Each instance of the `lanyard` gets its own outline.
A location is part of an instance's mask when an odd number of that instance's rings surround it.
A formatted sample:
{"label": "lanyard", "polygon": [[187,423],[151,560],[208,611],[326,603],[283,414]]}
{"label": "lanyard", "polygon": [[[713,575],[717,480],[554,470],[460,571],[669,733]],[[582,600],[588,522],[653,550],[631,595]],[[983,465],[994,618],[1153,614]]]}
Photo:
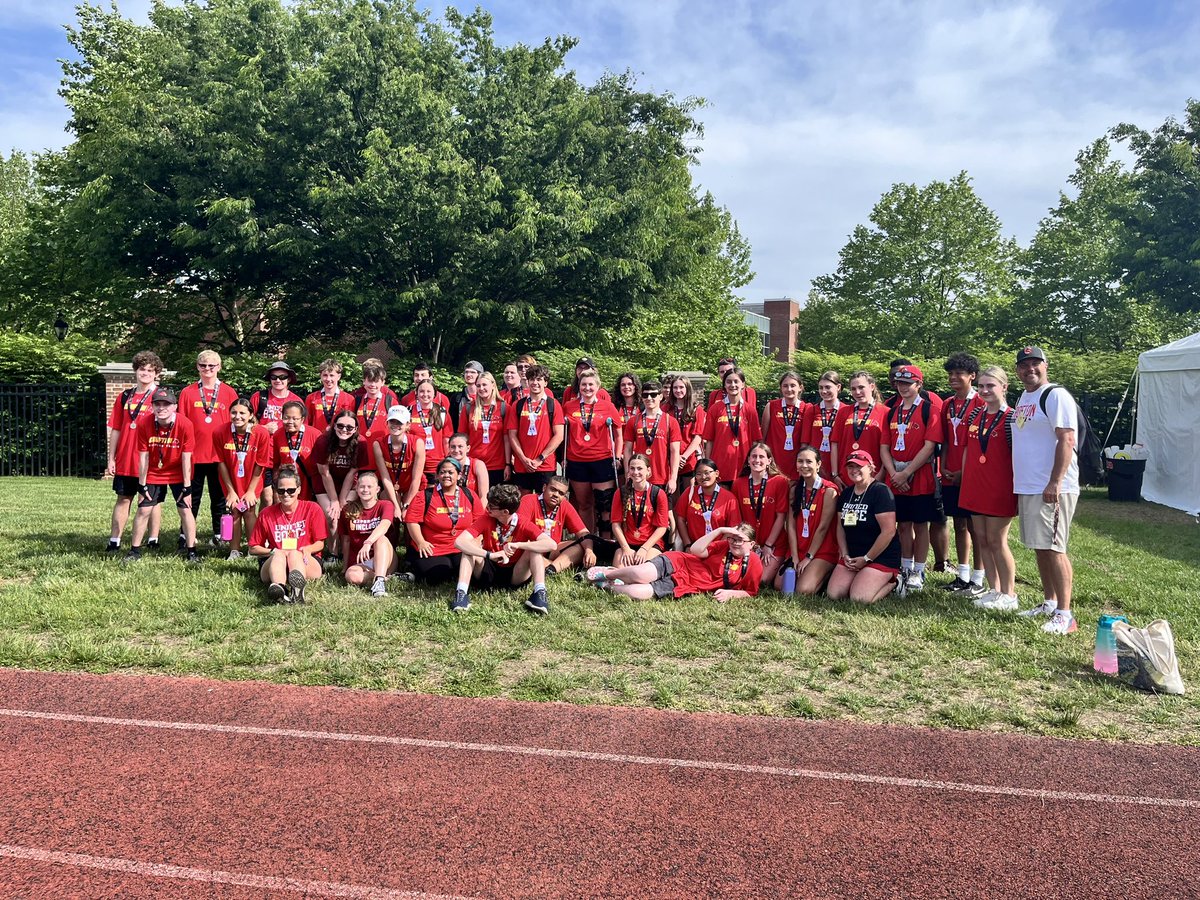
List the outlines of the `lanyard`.
{"label": "lanyard", "polygon": [[[728,589],[732,587],[736,582],[741,580],[743,570],[745,566],[745,558],[735,558],[731,550],[727,552],[724,563],[722,578],[724,588]],[[736,569],[737,577],[736,581],[731,577]]]}
{"label": "lanyard", "polygon": [[752,478],[748,479],[748,489],[751,506],[754,511],[756,518],[761,519],[763,506],[765,502],[765,495],[767,484],[767,477],[760,482],[758,493],[756,498],[754,482]]}
{"label": "lanyard", "polygon": [[590,432],[595,411],[596,403],[590,404],[591,410],[587,409],[588,404],[584,404],[581,400],[580,405],[580,416],[582,428],[586,432]]}
{"label": "lanyard", "polygon": [[981,413],[981,418],[978,436],[981,453],[986,454],[989,442],[994,431],[1005,417],[1006,408],[1002,408],[995,414],[990,425],[988,425],[986,407]]}
{"label": "lanyard", "polygon": [[158,458],[157,459],[157,469],[163,468],[166,449],[173,443],[174,432],[176,427],[176,420],[173,419],[169,428],[165,435],[156,421],[156,431]]}
{"label": "lanyard", "polygon": [[416,413],[420,424],[425,431],[430,436],[433,416],[432,405],[428,411],[422,410],[421,405],[418,403],[413,406]]}
{"label": "lanyard", "polygon": [[341,393],[339,388],[334,391],[331,403],[327,405],[324,393],[320,395],[321,407],[327,426],[333,424],[333,417],[337,410],[338,402]]}
{"label": "lanyard", "polygon": [[652,431],[648,431],[646,427],[648,418],[643,411],[642,418],[641,434],[646,447],[650,449],[657,434],[662,417],[661,413],[654,419],[654,427]]}
{"label": "lanyard", "polygon": [[455,495],[455,502],[452,508],[442,488],[439,484],[438,492],[441,497],[443,505],[447,508],[452,528],[456,528],[459,519],[461,514],[461,492],[456,490]]}
{"label": "lanyard", "polygon": [[498,547],[502,549],[510,543],[518,524],[517,516],[513,515],[510,519],[505,530],[502,532],[498,522],[495,530],[494,528],[494,534]]}
{"label": "lanyard", "polygon": [[197,385],[203,410],[206,417],[211,418],[219,393],[220,382],[218,381],[216,385],[213,389],[211,401],[205,396],[205,389],[202,383],[198,381]]}
{"label": "lanyard", "polygon": [[853,410],[852,423],[853,434],[856,440],[860,439],[863,432],[870,419],[872,413],[875,406],[874,401],[866,407],[865,413],[860,421],[858,414],[857,404]]}
{"label": "lanyard", "polygon": [[369,432],[376,417],[380,406],[384,401],[382,394],[375,401],[371,409],[367,411],[368,398],[364,398],[362,415],[365,427],[363,430]]}
{"label": "lanyard", "polygon": [[557,516],[548,511],[543,497],[539,495],[538,500],[543,520],[546,525],[547,532],[554,528]]}
{"label": "lanyard", "polygon": [[131,420],[131,422],[135,423],[145,403],[155,390],[154,388],[148,388],[142,395],[136,407],[131,409],[130,402],[133,398],[132,393],[126,402],[125,409]]}
{"label": "lanyard", "polygon": [[305,428],[302,426],[294,435],[295,440],[293,443],[293,435],[289,434],[286,437],[288,448],[294,462],[296,461],[303,446],[303,441]]}
{"label": "lanyard", "polygon": [[807,509],[810,513],[814,511],[818,501],[822,493],[823,483],[819,476],[815,481],[810,495],[808,488],[802,480],[799,485],[801,492],[801,510]]}
{"label": "lanyard", "polygon": [[[781,400],[781,413],[785,427],[793,429],[800,416],[801,409],[800,405],[801,401],[797,398],[796,405],[791,407],[787,405],[786,401]],[[792,414],[789,416],[789,409]]]}
{"label": "lanyard", "polygon": [[952,397],[946,401],[947,414],[949,419],[956,425],[961,421],[963,415],[976,395],[973,389],[963,401],[961,410],[956,408],[954,402],[955,398]]}
{"label": "lanyard", "polygon": [[714,486],[710,501],[706,507],[705,503],[705,499],[702,487],[696,487],[697,496],[701,507],[702,513],[708,513],[712,511],[715,506],[719,493],[722,490],[720,484]]}
{"label": "lanyard", "polygon": [[907,428],[920,403],[918,399],[908,410],[907,416],[905,416],[904,404],[900,404],[896,411],[896,420],[898,427]]}
{"label": "lanyard", "polygon": [[819,411],[821,419],[821,427],[832,427],[837,415],[838,404],[836,403],[829,407],[819,406]]}
{"label": "lanyard", "polygon": [[735,439],[740,437],[740,427],[741,419],[742,405],[739,401],[738,408],[738,416],[735,418],[732,411],[732,407],[727,396],[723,399],[726,412],[726,416],[729,428]]}
{"label": "lanyard", "polygon": [[[234,426],[231,426],[231,429],[235,446],[235,452],[242,455],[248,451],[251,438],[251,431],[248,429],[243,435],[239,435]],[[241,441],[239,438],[245,438]]]}
{"label": "lanyard", "polygon": [[[646,490],[640,493],[635,491],[630,503],[630,510],[634,513],[635,526],[635,530],[640,531],[645,515],[650,493],[648,485]],[[640,495],[642,501],[640,507],[637,502]]]}
{"label": "lanyard", "polygon": [[398,462],[390,437],[387,442],[387,446],[389,461],[389,468],[393,477],[393,481],[397,479],[399,475],[403,473],[405,460],[407,453],[407,437],[403,437],[401,443]]}

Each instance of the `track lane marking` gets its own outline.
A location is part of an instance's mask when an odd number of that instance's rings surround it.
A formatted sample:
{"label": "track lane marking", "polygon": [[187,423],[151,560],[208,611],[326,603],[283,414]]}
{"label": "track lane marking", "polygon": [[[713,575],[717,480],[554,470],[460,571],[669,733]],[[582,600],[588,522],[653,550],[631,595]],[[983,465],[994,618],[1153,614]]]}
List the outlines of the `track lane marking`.
{"label": "track lane marking", "polygon": [[220,724],[137,719],[0,708],[0,716],[15,718],[125,727],[200,732],[412,747],[426,749],[531,756],[684,769],[689,769],[864,784],[1053,801],[1200,809],[1200,800],[1052,790],[875,775],[856,773],[700,760],[652,757],[580,750],[437,740],[406,737]]}
{"label": "track lane marking", "polygon": [[16,845],[0,844],[0,857],[81,867],[153,877],[301,893],[313,896],[351,898],[355,900],[472,900],[467,898],[421,892],[405,891],[382,887],[259,875],[145,862],[137,860],[49,850]]}

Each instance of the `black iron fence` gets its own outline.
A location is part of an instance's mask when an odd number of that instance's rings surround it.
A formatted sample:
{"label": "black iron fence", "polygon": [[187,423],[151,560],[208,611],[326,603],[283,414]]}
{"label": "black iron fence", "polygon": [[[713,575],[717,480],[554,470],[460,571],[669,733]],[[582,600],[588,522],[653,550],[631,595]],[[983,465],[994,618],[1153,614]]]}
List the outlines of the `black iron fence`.
{"label": "black iron fence", "polygon": [[106,423],[103,405],[103,385],[94,381],[75,384],[47,385],[25,384],[0,384],[0,476],[97,476],[102,473],[106,460]]}

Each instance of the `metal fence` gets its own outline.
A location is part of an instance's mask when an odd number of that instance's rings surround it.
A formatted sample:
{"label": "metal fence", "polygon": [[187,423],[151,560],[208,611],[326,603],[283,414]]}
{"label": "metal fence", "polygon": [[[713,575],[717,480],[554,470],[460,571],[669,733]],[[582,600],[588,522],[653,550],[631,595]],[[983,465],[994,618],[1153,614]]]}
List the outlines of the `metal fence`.
{"label": "metal fence", "polygon": [[98,476],[103,470],[107,453],[102,385],[94,382],[62,385],[0,384],[0,476]]}

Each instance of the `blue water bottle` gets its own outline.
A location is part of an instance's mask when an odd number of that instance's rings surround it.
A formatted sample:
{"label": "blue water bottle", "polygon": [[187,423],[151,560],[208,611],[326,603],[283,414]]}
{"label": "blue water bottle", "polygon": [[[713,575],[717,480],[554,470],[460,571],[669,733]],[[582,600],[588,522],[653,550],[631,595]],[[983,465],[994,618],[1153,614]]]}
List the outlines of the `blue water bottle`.
{"label": "blue water bottle", "polygon": [[793,597],[795,593],[796,581],[796,570],[792,565],[784,570],[783,577],[783,593],[785,597]]}
{"label": "blue water bottle", "polygon": [[1094,653],[1094,670],[1103,674],[1118,675],[1118,661],[1116,640],[1113,631],[1113,624],[1118,621],[1128,622],[1125,616],[1102,615],[1098,621]]}

